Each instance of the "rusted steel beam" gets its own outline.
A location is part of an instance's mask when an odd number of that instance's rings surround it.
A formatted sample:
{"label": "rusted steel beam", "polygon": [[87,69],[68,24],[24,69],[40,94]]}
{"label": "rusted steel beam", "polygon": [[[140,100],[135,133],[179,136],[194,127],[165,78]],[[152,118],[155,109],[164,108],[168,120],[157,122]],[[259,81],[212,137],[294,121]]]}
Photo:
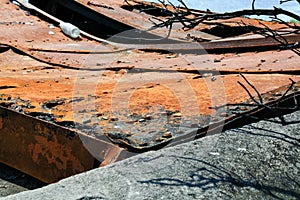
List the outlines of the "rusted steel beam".
{"label": "rusted steel beam", "polygon": [[75,174],[92,169],[99,166],[100,162],[104,165],[129,156],[121,149],[114,145],[79,132],[75,130],[70,130],[52,123],[48,122],[16,112],[0,106],[0,162],[4,163],[43,181],[47,183],[51,183]]}

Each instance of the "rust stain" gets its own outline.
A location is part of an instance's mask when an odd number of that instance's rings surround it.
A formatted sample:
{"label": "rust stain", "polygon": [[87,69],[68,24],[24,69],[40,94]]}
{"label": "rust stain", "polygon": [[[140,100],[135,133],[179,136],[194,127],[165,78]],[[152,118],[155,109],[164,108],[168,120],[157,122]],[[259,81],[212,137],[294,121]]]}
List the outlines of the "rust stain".
{"label": "rust stain", "polygon": [[[178,45],[161,44],[155,45],[128,44],[129,47],[114,42],[98,42],[87,36],[74,40],[64,35],[57,25],[50,28],[51,21],[45,21],[34,15],[29,15],[12,3],[1,0],[0,14],[4,23],[0,23],[0,61],[1,65],[0,84],[0,116],[0,161],[8,164],[46,182],[51,182],[95,167],[95,158],[103,166],[128,157],[153,147],[159,148],[176,138],[177,134],[164,127],[150,127],[151,131],[145,128],[158,115],[164,117],[168,116],[173,125],[182,120],[191,121],[185,131],[178,133],[182,135],[195,127],[205,128],[217,112],[210,107],[226,103],[248,102],[249,96],[237,83],[243,79],[237,74],[243,72],[270,104],[285,90],[290,78],[298,82],[295,87],[299,87],[299,56],[289,50],[277,50],[279,43],[270,38],[265,38],[251,32],[236,36],[218,36],[212,31],[208,34],[203,32],[211,27],[207,25],[199,25],[191,32],[175,28],[170,36],[171,40],[181,41]],[[108,17],[109,24],[113,26],[118,24],[120,29],[127,27],[133,27],[144,31],[153,25],[147,19],[153,16],[149,13],[139,13],[120,0],[106,1],[102,0],[96,1],[81,0],[77,2],[87,9],[92,9],[94,13]],[[239,26],[241,21],[256,28],[263,28],[259,21],[240,17],[235,19],[211,21],[230,29]],[[236,116],[220,113],[225,116],[229,127],[240,119]],[[287,28],[285,25],[273,22],[264,22],[268,26],[276,30]],[[164,28],[151,31],[152,36],[164,36],[167,30]],[[286,35],[288,44],[292,44],[299,40],[299,35]],[[75,118],[77,113],[90,114],[90,119]],[[128,108],[125,120],[113,112],[122,112]],[[120,131],[117,123],[125,124],[128,129]],[[204,54],[196,51],[200,46],[208,50]],[[250,109],[249,113],[255,114],[260,113],[260,109]],[[159,7],[157,4],[142,3],[146,6]],[[133,7],[140,3],[139,1],[130,1]],[[155,16],[165,21],[168,16]],[[199,119],[193,119],[196,110]],[[95,109],[87,110],[92,104]],[[96,150],[93,156],[89,150]],[[168,52],[162,51],[169,48]],[[90,145],[88,150],[85,145]]]}
{"label": "rust stain", "polygon": [[[54,164],[58,170],[61,170],[72,171],[75,169],[80,170],[78,171],[83,171],[84,169],[79,160],[72,153],[71,149],[67,149],[65,148],[65,144],[61,144],[56,141],[56,138],[53,138],[53,142],[48,140],[50,139],[42,136],[35,135],[35,140],[38,141],[34,144],[29,145],[28,148],[31,152],[33,154],[31,154],[33,161],[39,165],[44,163],[40,161],[46,159],[46,162],[50,165]],[[71,169],[69,163],[71,162],[72,164]]]}
{"label": "rust stain", "polygon": [[0,129],[4,128],[3,127],[3,120],[1,116],[0,118]]}

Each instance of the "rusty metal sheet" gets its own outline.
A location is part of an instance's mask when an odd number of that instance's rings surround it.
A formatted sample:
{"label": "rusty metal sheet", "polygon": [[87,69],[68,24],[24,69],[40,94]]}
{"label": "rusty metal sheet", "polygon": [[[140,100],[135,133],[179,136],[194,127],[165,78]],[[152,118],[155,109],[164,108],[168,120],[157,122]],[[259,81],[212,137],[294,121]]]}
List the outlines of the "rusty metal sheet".
{"label": "rusty metal sheet", "polygon": [[[213,50],[215,51],[221,49],[249,48],[260,46],[262,48],[276,46],[281,43],[269,37],[266,38],[258,35],[255,37],[251,34],[250,38],[247,37],[227,39],[231,42],[223,42],[227,40],[218,40],[221,38],[215,38],[215,43],[209,43],[205,42],[201,43],[204,48],[208,50]],[[127,45],[130,48],[158,49],[164,48],[166,47],[158,47],[154,45]],[[173,50],[177,49],[192,49],[196,47],[191,44],[184,44],[174,45]],[[62,4],[71,9],[75,9],[71,6],[78,7],[78,2],[69,1],[71,5],[67,5],[66,1],[60,1],[58,2],[54,1],[54,4]],[[297,35],[286,35],[287,43],[294,43],[298,41]],[[132,37],[134,37],[133,31],[127,30],[122,30],[125,32],[120,34],[116,34],[110,39],[114,40],[118,37],[126,37],[126,32],[133,34]],[[267,23],[272,27],[283,30],[282,24],[276,23]],[[110,16],[110,18],[104,20],[111,20],[111,23],[107,24],[112,24],[123,21]],[[263,26],[254,20],[245,19],[249,24],[252,23],[259,27]],[[109,4],[107,6],[102,2],[97,2],[97,4],[101,5],[100,8],[110,8]],[[186,37],[180,36],[171,38],[181,39],[185,38],[184,41],[187,42],[191,40]],[[126,45],[123,45],[116,43],[107,41],[110,43],[120,47],[126,48]],[[235,21],[236,25],[240,26],[240,22],[245,20],[239,17],[237,21]],[[36,7],[36,11],[42,15],[46,13]],[[94,12],[93,8],[86,8],[85,12]],[[48,14],[47,13],[45,17],[55,18],[56,22],[60,20]],[[168,40],[163,40],[159,43],[169,42],[173,42]],[[172,32],[179,33],[182,31],[177,29]],[[143,17],[140,13],[135,13],[135,15]],[[112,6],[116,6],[116,3],[110,2]],[[137,20],[129,21],[129,23],[135,23]],[[142,20],[143,24],[147,21],[146,18]],[[140,27],[137,25],[132,27],[139,29]],[[79,8],[74,10],[74,12],[79,12]],[[100,38],[101,42],[105,42],[106,41]],[[99,13],[101,19],[103,13]],[[159,30],[165,32],[163,29],[157,29]],[[243,44],[239,43],[243,39]],[[89,5],[93,5],[95,4],[86,3]],[[125,16],[123,15],[118,15],[115,17],[121,16]],[[187,32],[184,34],[189,35],[189,33]],[[155,35],[151,36],[155,39]],[[158,43],[153,41],[150,43]],[[284,26],[288,29],[290,27]],[[120,5],[123,2],[119,2]],[[132,43],[136,43],[133,40]],[[115,10],[113,9],[107,9],[110,10]],[[130,19],[130,17],[127,17],[128,19]],[[122,40],[126,40],[125,38]],[[143,43],[147,43],[146,41]],[[195,29],[192,30],[195,31]]]}
{"label": "rusty metal sheet", "polygon": [[[203,52],[202,48],[206,51],[228,49],[243,49],[251,47],[264,47],[275,46],[280,44],[271,38],[253,37],[255,36],[236,39],[231,39],[228,41],[220,41],[197,43],[176,44],[142,45],[128,45],[127,51],[118,51],[122,49],[107,45],[97,43],[92,41],[88,41],[84,39],[79,41],[69,39],[57,28],[49,28],[49,24],[34,16],[27,16],[23,10],[16,10],[17,6],[9,3],[0,8],[0,12],[2,12],[6,23],[2,23],[1,26],[7,26],[0,31],[0,42],[8,47],[21,51],[35,59],[45,63],[72,69],[77,69],[98,70],[111,68],[128,69],[133,67],[138,68],[147,68],[146,64],[141,63],[137,66],[118,64],[119,60],[115,60],[118,55],[126,54],[131,49],[145,49],[168,50],[172,52],[182,52],[185,50],[190,50],[195,54]],[[270,71],[278,72],[278,68],[281,62],[274,62],[274,64],[264,65],[260,66],[256,68],[244,66],[231,68],[224,60],[217,69],[222,72],[231,71],[252,72],[263,73]],[[189,70],[189,66],[184,63],[179,62],[177,67],[171,67],[167,64],[162,68],[169,68],[169,70]],[[299,61],[294,57],[290,63],[283,69],[291,72],[299,69],[293,63]],[[299,35],[286,35],[287,39],[290,43],[294,43],[299,40]],[[136,55],[147,61],[148,55],[143,58],[143,55],[138,54]],[[171,59],[162,58],[166,60],[161,63],[168,63]],[[206,67],[199,66],[199,70],[207,70]],[[49,35],[49,31],[54,32],[54,35]],[[6,10],[12,10],[8,15]],[[129,58],[127,62],[134,63]],[[89,60],[90,61],[86,62],[87,54]],[[131,57],[137,56],[130,53]],[[260,56],[258,53],[253,58]],[[201,55],[196,58],[201,60]],[[176,59],[172,60],[177,63]],[[285,55],[289,57],[293,55]]]}
{"label": "rusty metal sheet", "polygon": [[[43,21],[36,16],[26,14],[26,12],[8,1],[1,0],[1,5],[0,12],[2,17],[1,22],[0,37],[1,43],[11,45],[13,46],[16,45],[27,47],[33,47],[36,43],[49,45],[53,43],[54,45],[60,42],[67,43],[83,43],[88,40],[75,41],[67,37],[61,32],[59,28],[55,27],[54,28],[50,27],[50,23]],[[51,31],[54,33],[52,35]]]}
{"label": "rusty metal sheet", "polygon": [[[296,82],[291,91],[287,92],[290,85],[283,86],[274,90],[265,93],[261,95],[263,101],[263,105],[257,106],[252,105],[256,103],[251,99],[247,100],[235,105],[230,105],[223,107],[223,111],[218,110],[216,120],[209,126],[205,126],[199,129],[190,129],[188,133],[183,137],[178,137],[173,139],[172,143],[165,145],[168,146],[172,146],[188,141],[190,141],[196,138],[204,137],[208,135],[218,134],[222,131],[238,127],[264,119],[277,117],[277,123],[282,123],[282,125],[286,125],[290,123],[299,123],[297,122],[293,122],[285,121],[283,115],[294,111],[299,110],[300,92],[300,82]],[[245,106],[242,104],[248,104],[252,106]],[[222,119],[218,121],[218,117]],[[275,108],[275,110],[271,109]],[[278,118],[283,117],[280,119]]]}
{"label": "rusty metal sheet", "polygon": [[[288,86],[281,87],[277,89],[261,94],[265,106],[244,106],[238,104],[254,104],[251,99],[241,102],[234,101],[238,105],[228,106],[228,109],[223,109],[217,110],[217,113],[205,114],[202,109],[199,114],[195,114],[186,112],[182,113],[177,111],[167,110],[163,111],[159,110],[147,112],[137,112],[132,115],[128,116],[126,112],[117,114],[116,112],[111,121],[107,121],[107,119],[102,118],[102,126],[105,127],[102,133],[103,133],[113,142],[122,146],[124,145],[132,151],[147,151],[147,150],[160,148],[166,145],[172,145],[177,144],[178,141],[182,142],[190,140],[193,138],[202,137],[203,135],[217,133],[227,129],[237,127],[265,117],[274,117],[274,113],[272,110],[268,110],[267,107],[275,107],[277,106],[294,108],[296,110],[300,100],[299,98],[300,92],[300,81],[289,91],[284,98],[280,98],[287,90]],[[209,105],[209,102],[205,102],[205,98],[201,97],[202,104]],[[287,111],[290,112],[290,109],[283,109],[278,112],[281,114]]]}
{"label": "rusty metal sheet", "polygon": [[[63,0],[59,1],[54,1],[56,5],[61,5],[75,12],[80,12],[83,16],[88,17],[93,13],[93,18],[98,19],[94,13],[95,10],[101,17],[102,23],[106,26],[111,28],[116,29],[121,32],[123,31],[127,31],[131,29],[146,30],[150,29],[154,24],[148,20],[153,16],[143,13],[133,12],[126,8],[128,5],[122,1],[93,1],[86,0],[76,1]],[[176,40],[185,41],[187,35],[190,31],[182,32],[181,27],[177,27],[174,25],[174,31],[171,32],[170,39]],[[148,32],[154,34],[151,38],[165,38],[168,32],[168,28],[159,28]],[[196,31],[201,37],[209,39],[215,39],[220,38],[200,31]],[[92,10],[88,13],[87,9]]]}
{"label": "rusty metal sheet", "polygon": [[150,70],[161,70],[191,72],[198,70],[204,72],[217,72],[224,74],[238,72],[263,74],[261,73],[280,73],[299,74],[299,69],[298,65],[300,57],[289,50],[284,50],[282,51],[273,51],[261,52],[247,53],[212,55],[192,55],[188,54],[184,55],[173,54],[171,56],[167,54],[163,55],[158,53],[144,53],[131,51],[127,51],[115,53],[95,54],[81,54],[73,53],[47,52],[31,51],[30,56],[47,64],[72,69],[98,70],[121,69],[133,69],[131,68]]}
{"label": "rusty metal sheet", "polygon": [[[8,50],[0,54],[1,66],[0,80],[1,105],[10,109],[1,107],[1,120],[0,139],[1,143],[0,148],[0,161],[48,183],[54,182],[66,177],[94,168],[101,164],[101,166],[123,159],[132,155],[108,141],[105,137],[101,138],[99,134],[98,139],[88,136],[79,130],[71,130],[61,126],[65,124],[64,119],[60,120],[58,124],[53,124],[52,115],[46,110],[43,111],[42,106],[51,104],[50,100],[54,97],[61,96],[65,98],[69,96],[69,102],[72,98],[72,90],[66,91],[66,87],[72,83],[72,76],[76,76],[77,72],[68,70],[61,71],[60,69],[41,63],[26,56],[18,54],[10,50]],[[61,113],[57,113],[58,115],[65,114],[66,106]],[[59,87],[59,81],[64,84]],[[37,118],[49,121],[42,121],[37,119]],[[40,128],[35,131],[35,127]],[[24,92],[25,87],[28,91]],[[18,89],[13,92],[12,89]],[[21,114],[25,112],[27,115]],[[72,135],[71,139],[68,135]]]}
{"label": "rusty metal sheet", "polygon": [[[190,88],[195,91],[195,96],[201,104],[199,104],[200,110],[209,114],[207,109],[210,104],[210,100],[209,91],[207,91],[207,84],[219,85],[226,90],[226,97],[228,101],[238,101],[243,99],[248,96],[240,92],[241,90],[237,83],[241,77],[234,75],[240,70],[232,71],[232,75],[220,72],[214,69],[217,65],[211,57],[203,57],[211,61],[204,60],[203,68],[199,65],[193,67],[192,59],[180,59],[166,54],[148,53],[141,52],[137,54],[121,57],[115,65],[127,66],[128,70],[110,71],[112,70],[98,71],[81,71],[45,66],[40,62],[27,60],[29,57],[19,55],[8,50],[7,52],[0,54],[0,58],[2,61],[2,67],[0,83],[1,86],[15,86],[15,88],[4,89],[0,91],[1,93],[31,101],[35,108],[30,108],[27,112],[41,112],[43,104],[50,100],[65,99],[62,105],[58,105],[50,109],[52,113],[56,113],[59,120],[74,120],[72,115],[72,100],[75,90],[74,85],[78,85],[82,84],[82,88],[77,88],[79,91],[86,90],[88,94],[82,94],[82,97],[95,96],[99,97],[95,101],[99,107],[98,112],[101,113],[110,111],[112,97],[116,86],[120,87],[121,92],[128,95],[133,94],[131,105],[132,108],[142,105],[146,107],[147,102],[162,104],[168,109],[179,110],[180,106],[173,94],[163,85],[170,85],[171,88],[176,88],[183,93],[188,85],[180,84],[182,80],[188,82]],[[300,78],[294,75],[274,74],[248,74],[249,79],[256,83],[258,89],[262,92],[266,92],[286,84],[290,77],[296,81]],[[132,83],[138,77],[146,77],[148,81]],[[237,60],[231,63],[234,66],[238,66],[240,57],[231,54]],[[214,75],[210,72],[216,72],[215,77],[222,82],[211,81]],[[88,88],[95,85],[99,87],[96,91]],[[258,56],[254,53],[253,57],[260,61]],[[192,73],[185,69],[185,65]],[[196,60],[198,64],[203,61]],[[102,57],[98,57],[98,63],[99,61]],[[140,84],[140,86],[133,86],[136,84]],[[13,58],[14,62],[9,62]],[[84,105],[85,101],[83,101],[82,108]],[[297,67],[296,61],[294,66]]]}
{"label": "rusty metal sheet", "polygon": [[[287,50],[278,51],[257,52],[232,53],[216,54],[206,54],[202,55],[188,54],[177,54],[175,53],[171,54],[149,53],[150,52],[123,54],[117,61],[117,63],[112,63],[107,67],[124,68],[130,68],[154,70],[159,70],[201,73],[218,73],[222,74],[239,73],[239,72],[246,73],[260,74],[269,73],[295,74],[299,74],[299,67],[300,57],[291,51]],[[93,59],[98,57],[89,57],[91,64]],[[108,66],[104,64],[103,66]]]}
{"label": "rusty metal sheet", "polygon": [[[97,138],[106,135],[115,143],[126,144],[126,147],[134,151],[138,149],[142,150],[146,150],[151,147],[157,148],[169,141],[171,136],[166,133],[177,129],[168,127],[168,126],[182,124],[179,134],[183,136],[194,126],[201,126],[205,127],[211,120],[212,111],[209,107],[216,104],[212,100],[205,81],[200,79],[193,79],[192,75],[186,77],[196,94],[199,102],[199,121],[195,122],[196,118],[190,119],[188,111],[180,114],[175,110],[181,110],[180,104],[168,90],[163,86],[166,85],[171,88],[176,88],[177,95],[182,94],[187,89],[185,85],[180,83],[180,79],[166,80],[169,77],[163,78],[163,73],[156,73],[151,75],[162,78],[151,84],[144,85],[132,90],[132,83],[124,83],[120,86],[113,85],[111,80],[106,83],[101,82],[101,87],[94,93],[89,93],[88,87],[84,84],[83,88],[88,91],[77,106],[81,107],[85,115],[90,115],[90,118],[96,118],[99,120],[96,127],[100,126],[102,128],[91,135]],[[13,88],[6,90],[2,90],[2,93],[7,93],[10,95],[19,94],[23,98],[31,99],[30,103],[34,105],[39,105],[45,109],[45,113],[51,111],[55,118],[54,122],[59,123],[65,121],[74,121],[80,123],[84,123],[77,118],[73,118],[74,112],[71,99],[66,98],[62,99],[53,99],[52,95],[40,94],[39,96],[40,100],[34,98],[32,95],[23,95],[27,91],[35,91],[40,84],[47,84],[47,82],[38,84],[34,84],[34,79],[30,84],[30,86]],[[289,75],[252,75],[247,78],[255,83],[260,92],[264,93],[287,83]],[[237,103],[247,98],[247,93],[242,91],[236,82],[240,80],[240,76],[228,76],[222,77],[216,76],[217,79],[225,82],[224,89],[226,89],[226,102]],[[132,116],[126,117],[122,119],[122,111],[120,114],[111,112],[111,104],[112,94],[115,89],[115,95],[121,95],[130,96],[131,91],[135,91],[132,95],[129,104],[130,108],[136,113]],[[113,127],[126,123],[124,130],[130,129],[138,132],[125,133],[129,136],[126,140],[122,139],[121,143],[117,141],[120,140],[113,135],[118,131]],[[149,131],[147,125],[152,123],[151,118],[156,121],[159,117],[164,119],[168,114],[170,118],[170,124],[158,123],[153,128],[161,127],[161,132],[158,133]],[[90,96],[100,97],[95,100],[97,110],[93,112],[89,112],[88,107]],[[149,106],[159,105],[164,108],[165,112],[159,112],[159,109],[155,112],[149,112]],[[96,125],[91,121],[87,121],[83,124],[94,129]],[[61,90],[56,90],[53,94],[67,97]],[[25,111],[29,114],[36,110],[33,108],[27,108],[23,106]],[[60,85],[56,83],[56,87],[67,89],[66,88],[69,81],[64,84]],[[113,110],[118,112],[123,108],[116,105]],[[10,80],[6,79],[1,82],[10,85]],[[92,76],[85,76],[89,81],[93,82]],[[177,139],[176,131],[171,139]],[[135,79],[133,74],[128,80]],[[206,81],[210,81],[212,77],[208,77]],[[292,79],[299,80],[295,75]],[[181,122],[183,119],[191,122]],[[217,83],[214,87],[220,87]],[[115,130],[115,132],[111,132],[108,130]]]}
{"label": "rusty metal sheet", "polygon": [[[228,101],[237,101],[245,98],[248,95],[240,93],[240,88],[237,83],[241,78],[237,76],[228,74],[230,69],[226,69],[218,71],[217,67],[227,60],[225,58],[220,62],[215,63],[211,56],[205,57],[200,61],[195,59],[194,65],[191,58],[180,59],[171,55],[141,52],[137,54],[133,54],[119,58],[116,64],[129,69],[116,71],[107,70],[103,71],[80,71],[80,74],[75,70],[58,68],[46,66],[36,61],[33,64],[26,56],[21,56],[10,51],[0,54],[0,59],[2,60],[1,85],[5,86],[17,86],[13,88],[1,90],[2,94],[10,95],[32,101],[32,104],[37,108],[32,108],[27,112],[37,112],[41,111],[41,107],[46,101],[65,98],[65,102],[61,105],[56,106],[52,112],[57,114],[61,120],[73,120],[71,103],[75,84],[82,83],[86,90],[88,85],[99,85],[98,91],[90,90],[88,95],[93,95],[101,97],[95,100],[99,108],[98,112],[109,112],[111,105],[111,97],[116,86],[120,87],[119,81],[128,80],[122,83],[123,91],[128,91],[127,94],[134,91],[134,100],[131,105],[132,107],[142,105],[137,99],[141,99],[145,103],[150,102],[162,104],[168,109],[178,110],[180,107],[173,95],[163,86],[166,84],[184,91],[186,86],[178,84],[182,80],[186,80],[196,93],[197,100],[202,103],[199,108],[206,113],[210,103],[209,93],[207,90],[207,81],[219,85],[209,79],[213,78],[211,72],[217,72],[215,75],[217,79],[222,81],[222,85],[226,91],[226,96]],[[268,74],[248,74],[249,79],[256,83],[258,89],[263,93],[281,86],[287,83],[289,76],[297,81],[300,78],[288,72],[292,75]],[[238,66],[242,63],[244,67],[248,63],[250,68],[255,62],[240,62],[243,57],[243,53],[240,57],[235,54],[229,54],[227,58],[232,58],[231,65],[238,68],[230,73],[240,72]],[[130,81],[139,76],[149,78],[153,77],[138,87],[134,87]],[[247,59],[253,58],[262,63],[257,54],[251,54]],[[298,65],[297,57],[290,59],[296,69]],[[284,60],[278,59],[279,63],[288,63]],[[267,63],[274,61],[265,58]],[[14,62],[10,63],[10,60],[15,57]],[[287,59],[284,53],[281,57]],[[204,61],[203,66],[198,65]],[[102,58],[98,57],[98,63]],[[23,60],[30,61],[27,64]],[[164,100],[159,97],[163,95]],[[286,55],[290,55],[288,50]],[[270,54],[270,59],[271,57],[275,54]],[[276,54],[282,52],[273,52]],[[204,59],[210,59],[210,62]],[[269,69],[265,70],[270,73]],[[223,71],[227,72],[222,75]]]}
{"label": "rusty metal sheet", "polygon": [[[300,57],[292,51],[288,50],[269,50],[271,51],[259,52],[230,53],[218,55],[209,55],[211,56],[210,60],[201,59],[201,56],[187,55],[183,57],[191,62],[198,63],[197,68],[200,70],[209,70],[210,68],[204,65],[213,62],[213,66],[215,70],[221,73],[236,72],[250,73],[257,74],[270,73],[293,74],[299,74],[299,69]],[[199,65],[199,61],[203,63]]]}
{"label": "rusty metal sheet", "polygon": [[[174,140],[183,142],[190,139],[190,136],[197,137],[207,134],[208,127],[210,131],[210,133],[223,128],[225,129],[235,127],[243,123],[254,121],[250,118],[245,117],[245,115],[258,116],[263,117],[262,113],[267,113],[267,117],[271,113],[264,107],[250,107],[236,105],[238,106],[229,106],[228,110],[218,112],[212,115],[200,114],[191,118],[185,113],[181,114],[176,111],[167,110],[159,113],[159,109],[156,113],[148,113],[149,115],[138,114],[138,112],[131,117],[125,116],[126,121],[122,121],[121,116],[123,114],[117,115],[120,119],[114,119],[115,117],[102,115],[100,121],[102,131],[96,132],[91,135],[96,138],[100,137],[104,134],[114,143],[122,146],[133,152],[142,152],[147,150],[160,148],[171,143],[170,145],[174,145]],[[266,106],[267,105],[271,107],[278,104],[277,101],[286,90],[287,86],[268,92],[262,95]],[[290,107],[296,106],[299,101],[299,90],[300,86],[298,82],[292,91],[290,91],[280,104],[284,106],[290,105]],[[104,161],[105,164],[115,161],[113,156],[121,154],[118,147],[104,147],[105,143],[98,141],[94,141],[92,149],[96,148],[98,152],[102,152],[98,148],[112,152],[105,155],[111,157],[108,162],[107,157]],[[151,126],[152,120],[157,121],[156,125],[152,131],[147,126],[148,122]],[[84,124],[91,129],[95,129],[94,125],[88,122]],[[168,123],[157,119],[164,119],[165,117],[169,118]],[[130,128],[131,132],[125,132],[126,128]],[[120,125],[125,123],[131,125],[123,126]],[[80,125],[75,128],[80,129]],[[161,130],[156,129],[161,126]],[[116,128],[116,125],[122,128]],[[62,108],[66,108],[65,104]],[[177,125],[181,125],[178,129]],[[125,153],[126,156],[131,155]],[[200,99],[204,102],[203,98]],[[247,100],[246,103],[251,101]]]}
{"label": "rusty metal sheet", "polygon": [[[125,1],[117,0],[111,1],[99,0],[95,1],[91,0],[81,0],[77,1],[83,6],[87,7],[117,22],[121,22],[127,25],[136,29],[143,30],[148,30],[155,24],[148,19],[154,17],[157,19],[164,20],[166,21],[171,14],[166,13],[157,11],[149,12],[145,10],[165,9],[165,7],[161,5],[150,2],[136,1]],[[195,37],[204,40],[216,40],[221,38],[216,35],[201,31],[210,26],[206,25],[199,25],[191,30],[183,30],[182,26],[177,24],[173,24],[173,27],[169,37],[176,40],[183,41],[187,41],[189,36]],[[224,22],[222,23],[226,24],[230,23],[236,26],[240,26],[244,23],[251,24],[256,27],[263,27],[263,25],[258,23],[253,20],[244,19],[236,17],[238,18],[227,20],[218,20],[217,23]],[[163,27],[149,31],[155,35],[158,35],[162,37],[166,37],[169,31],[167,27]],[[283,25],[275,25],[271,23],[265,22],[265,24],[273,27],[280,28],[286,27]],[[58,2],[61,4],[72,9],[71,6],[68,6],[67,0]],[[189,11],[206,14],[204,11],[195,10],[192,9]],[[171,5],[166,7],[171,11],[175,11],[174,10]],[[193,14],[189,17],[194,18]],[[183,10],[185,8],[180,8]],[[158,23],[162,21],[157,21]],[[247,22],[251,21],[251,23]]]}
{"label": "rusty metal sheet", "polygon": [[[48,23],[19,9],[16,5],[3,1],[0,10],[3,22],[0,26],[6,27],[0,30],[1,65],[0,84],[1,103],[0,134],[0,161],[23,171],[46,182],[52,182],[64,177],[123,159],[135,155],[135,153],[177,144],[207,134],[208,126],[211,132],[233,127],[252,120],[244,119],[244,115],[254,115],[269,114],[267,109],[261,108],[240,106],[240,109],[229,105],[227,111],[214,111],[209,108],[225,103],[233,103],[248,102],[248,94],[236,83],[242,79],[237,73],[241,72],[248,73],[247,77],[263,95],[266,105],[273,107],[286,88],[275,89],[287,84],[289,78],[300,81],[299,72],[299,56],[288,50],[251,52],[228,53],[224,50],[246,50],[250,47],[277,47],[279,43],[273,42],[273,39],[254,35],[245,35],[235,38],[210,42],[195,43],[128,45],[113,43],[100,43],[84,38],[73,40],[64,35],[57,27],[50,28]],[[109,2],[80,0],[81,5],[109,18],[106,22],[114,22],[127,30],[128,26],[146,30],[151,24],[146,21],[149,15],[130,11],[122,8],[123,2],[116,0]],[[299,100],[299,82],[292,91],[282,100],[289,105],[293,105],[293,99]],[[186,41],[186,32],[175,30],[171,38]],[[299,35],[287,35],[290,44],[299,41]],[[208,54],[200,48],[208,50],[225,51],[219,54]],[[158,35],[165,34],[165,28],[151,32]],[[58,1],[66,6],[69,1]],[[160,52],[167,49],[170,53]],[[213,38],[213,34],[205,36]]]}

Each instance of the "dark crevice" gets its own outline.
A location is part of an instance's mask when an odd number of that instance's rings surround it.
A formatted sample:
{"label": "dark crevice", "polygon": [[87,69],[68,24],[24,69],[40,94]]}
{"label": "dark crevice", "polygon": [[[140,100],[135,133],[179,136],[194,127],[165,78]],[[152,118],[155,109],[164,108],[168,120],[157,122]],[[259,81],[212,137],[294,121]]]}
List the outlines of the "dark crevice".
{"label": "dark crevice", "polygon": [[6,165],[2,163],[0,163],[0,171],[1,171],[0,175],[0,179],[2,179],[14,184],[15,184],[30,190],[40,188],[47,185],[47,184],[22,172],[18,170]]}
{"label": "dark crevice", "polygon": [[10,86],[4,85],[6,86],[0,86],[0,89],[6,89],[17,88],[17,86]]}
{"label": "dark crevice", "polygon": [[[100,38],[106,39],[110,38],[110,40],[114,42],[125,43],[141,43],[143,44],[148,41],[140,38],[144,38],[149,39],[150,42],[153,43],[153,39],[162,39],[161,37],[148,33],[145,31],[128,31],[130,30],[134,30],[134,28],[124,23],[117,21],[102,14],[94,10],[75,1],[69,0],[54,0],[50,1],[42,0],[30,0],[30,3],[34,5],[44,11],[52,15],[65,22],[69,22],[76,26],[80,29],[91,34]],[[116,36],[122,32],[122,37]],[[46,20],[44,16],[38,16]],[[157,40],[160,42],[162,40]],[[35,14],[39,15],[38,13]],[[112,38],[110,37],[115,36]]]}
{"label": "dark crevice", "polygon": [[41,112],[29,112],[31,113],[26,113],[29,115],[38,119],[44,120],[50,122],[54,122],[55,120],[55,116],[52,114],[45,113]]}
{"label": "dark crevice", "polygon": [[261,29],[254,26],[230,26],[222,24],[217,24],[219,25],[215,25],[209,29],[204,29],[200,31],[213,35],[224,38],[238,36],[255,31],[261,30]]}
{"label": "dark crevice", "polygon": [[1,45],[0,43],[0,53],[3,53],[11,49],[10,48],[10,47],[5,45]]}
{"label": "dark crevice", "polygon": [[88,8],[75,1],[67,0],[60,0],[62,1],[54,0],[50,1],[42,0],[30,0],[30,3],[63,21],[71,23],[76,26],[85,31],[98,37],[105,38],[109,38],[111,34],[116,34],[123,31],[130,30],[131,27],[121,23],[108,18],[95,11]]}
{"label": "dark crevice", "polygon": [[42,104],[42,107],[45,109],[50,109],[56,106],[65,104],[65,101],[68,99],[64,98],[58,98],[60,99],[51,100],[47,101]]}
{"label": "dark crevice", "polygon": [[143,12],[150,15],[158,17],[160,16],[165,17],[172,16],[172,12],[164,9],[159,8],[154,6],[149,5],[145,5],[139,4],[141,5],[123,5],[120,7],[126,10],[131,11],[132,11],[136,10],[140,12]]}

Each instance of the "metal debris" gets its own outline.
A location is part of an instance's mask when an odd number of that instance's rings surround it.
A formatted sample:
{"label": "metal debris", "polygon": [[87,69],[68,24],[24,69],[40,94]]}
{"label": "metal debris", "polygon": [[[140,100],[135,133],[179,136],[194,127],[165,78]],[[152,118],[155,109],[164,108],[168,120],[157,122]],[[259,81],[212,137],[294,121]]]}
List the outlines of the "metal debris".
{"label": "metal debris", "polygon": [[[210,21],[214,24],[233,30],[241,26],[241,20],[245,23],[243,28],[253,28],[257,32],[247,31],[240,35],[219,35],[207,25],[200,25],[191,30],[184,31],[174,26],[167,36],[168,28],[152,29],[154,23],[147,19],[154,17],[159,20],[166,20],[171,12],[166,11],[158,16],[144,9],[166,10],[161,4],[143,3],[136,1],[90,1],[86,0],[74,1],[55,1],[54,8],[62,6],[69,11],[74,12],[89,22],[91,26],[95,24],[104,28],[91,34],[82,29],[87,28],[82,21],[69,18],[71,29],[65,29],[65,25],[55,14],[55,9],[46,11],[26,1],[18,0],[18,4],[25,7],[35,14],[31,15],[11,3],[0,0],[1,4],[0,13],[2,17],[0,33],[0,58],[1,62],[0,93],[0,161],[44,181],[49,183],[74,174],[118,161],[142,152],[178,144],[199,137],[215,133],[276,114],[284,125],[283,113],[299,109],[300,86],[299,69],[299,56],[290,50],[291,45],[295,47],[300,38],[299,33],[286,33],[284,29],[291,28],[285,24],[277,23],[264,23],[285,35],[285,47],[277,40],[279,36],[267,38],[259,33],[266,27],[253,20],[240,17],[230,20]],[[113,97],[119,96],[124,97],[128,103],[129,112],[124,112],[125,108],[116,106],[111,111]],[[179,102],[183,99],[188,100],[195,98],[192,108],[184,113],[182,106],[190,107],[188,102]],[[193,91],[193,95],[180,97],[189,90]],[[296,81],[287,86],[289,77]],[[219,103],[222,94],[227,101]],[[255,96],[248,90],[248,86],[255,91]],[[189,10],[193,13],[204,13],[196,10]],[[239,81],[247,82],[247,87]],[[58,28],[59,23],[64,32]],[[219,153],[210,152],[215,156]],[[109,34],[115,36],[109,39]],[[241,71],[245,75],[238,75]],[[128,31],[133,28],[133,32]]]}

